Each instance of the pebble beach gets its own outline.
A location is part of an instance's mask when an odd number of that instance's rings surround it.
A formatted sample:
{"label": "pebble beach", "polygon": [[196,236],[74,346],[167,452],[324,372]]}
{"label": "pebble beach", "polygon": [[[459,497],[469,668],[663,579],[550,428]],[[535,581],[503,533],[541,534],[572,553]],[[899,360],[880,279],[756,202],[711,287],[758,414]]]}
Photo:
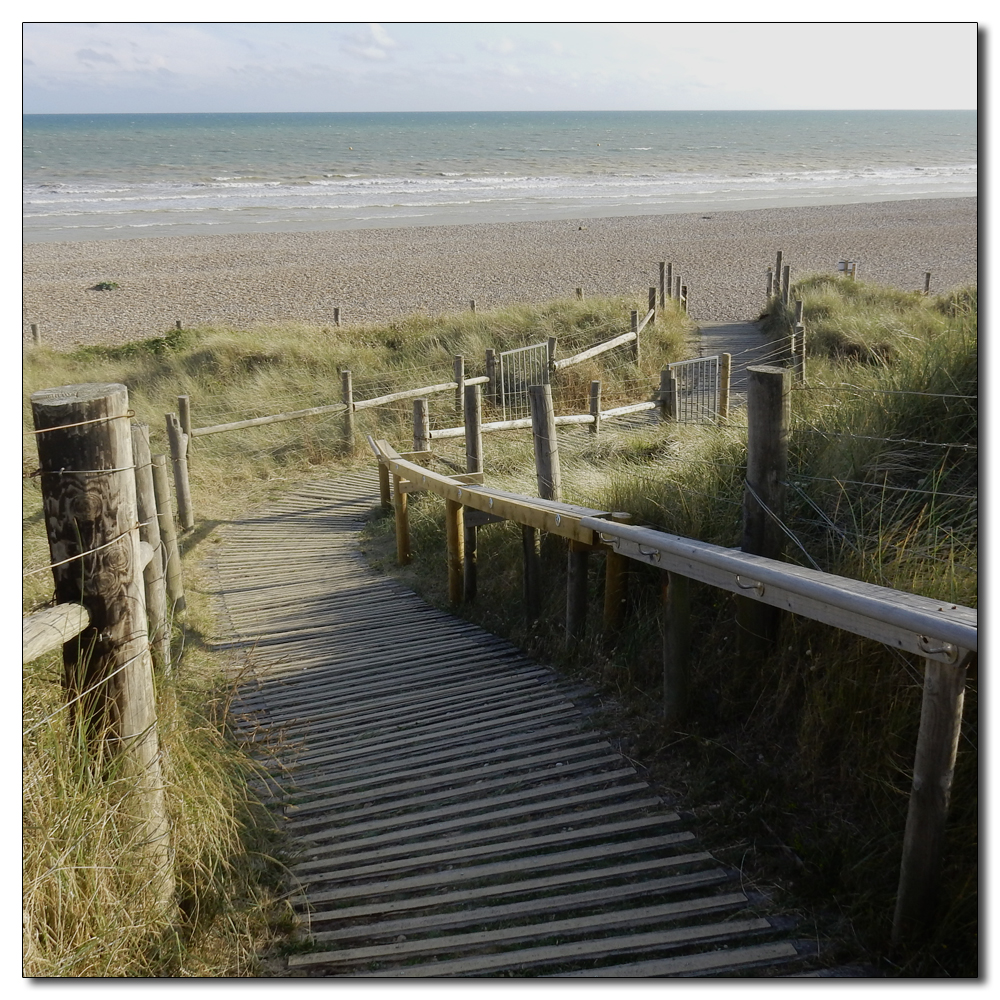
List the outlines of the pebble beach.
{"label": "pebble beach", "polygon": [[[465,310],[475,298],[479,312],[514,303],[572,296],[578,286],[588,295],[644,294],[658,280],[658,261],[669,261],[688,289],[690,313],[695,320],[728,322],[756,318],[764,304],[766,271],[780,249],[793,278],[816,272],[835,273],[840,259],[859,260],[858,278],[905,289],[922,289],[925,272],[931,272],[931,291],[938,292],[977,281],[978,201],[971,197],[740,211],[313,232],[263,233],[27,244],[24,248],[23,339],[31,342],[31,324],[38,324],[45,345],[61,351],[88,344],[117,344],[159,335],[181,322],[186,328],[212,323],[239,327],[294,321],[332,327],[335,307],[339,307],[343,326],[379,322],[415,312],[437,315]],[[90,290],[101,281],[119,285],[112,291]]]}

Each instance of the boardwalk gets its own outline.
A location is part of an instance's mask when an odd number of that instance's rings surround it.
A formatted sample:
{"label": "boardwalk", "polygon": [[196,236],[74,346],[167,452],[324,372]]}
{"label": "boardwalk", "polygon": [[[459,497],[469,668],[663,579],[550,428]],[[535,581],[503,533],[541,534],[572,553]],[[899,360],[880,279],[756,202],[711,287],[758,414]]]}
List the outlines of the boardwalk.
{"label": "boardwalk", "polygon": [[238,728],[270,766],[272,797],[297,856],[295,903],[312,934],[312,950],[289,958],[289,974],[318,976],[624,976],[781,975],[799,970],[810,946],[792,938],[794,929],[741,886],[739,878],[700,847],[686,823],[657,797],[605,736],[588,726],[583,694],[503,640],[431,607],[390,579],[371,572],[358,550],[357,532],[377,493],[375,475],[348,474],[303,488],[228,527],[215,560],[219,611],[232,648],[245,650],[245,672],[234,712]]}
{"label": "boardwalk", "polygon": [[698,356],[707,357],[729,352],[732,356],[730,387],[731,406],[745,405],[747,386],[746,368],[750,365],[776,364],[779,356],[773,343],[768,343],[766,335],[762,333],[756,323],[699,323],[700,342]]}

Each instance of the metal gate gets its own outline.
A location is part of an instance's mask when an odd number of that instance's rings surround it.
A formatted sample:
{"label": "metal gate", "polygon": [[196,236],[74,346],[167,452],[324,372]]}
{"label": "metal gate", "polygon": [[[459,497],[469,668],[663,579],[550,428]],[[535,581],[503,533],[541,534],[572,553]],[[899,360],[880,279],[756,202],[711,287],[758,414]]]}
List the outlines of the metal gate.
{"label": "metal gate", "polygon": [[668,366],[674,377],[676,390],[674,401],[674,416],[677,421],[687,423],[716,422],[719,410],[719,355],[673,363]]}
{"label": "metal gate", "polygon": [[549,383],[549,364],[548,343],[543,343],[499,353],[498,400],[502,409],[504,420],[526,418],[531,416],[528,386]]}

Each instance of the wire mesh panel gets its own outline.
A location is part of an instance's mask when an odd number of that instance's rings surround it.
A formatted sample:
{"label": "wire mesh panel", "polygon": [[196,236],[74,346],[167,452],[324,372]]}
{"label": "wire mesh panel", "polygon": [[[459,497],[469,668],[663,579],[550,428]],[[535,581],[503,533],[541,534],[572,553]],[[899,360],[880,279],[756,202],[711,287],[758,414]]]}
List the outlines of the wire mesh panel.
{"label": "wire mesh panel", "polygon": [[504,420],[526,418],[531,416],[528,388],[531,385],[546,384],[549,380],[549,368],[548,343],[542,343],[500,353],[498,378],[500,402]]}
{"label": "wire mesh panel", "polygon": [[675,378],[676,389],[675,408],[675,417],[678,422],[693,423],[717,421],[719,406],[719,355],[674,363],[669,366]]}

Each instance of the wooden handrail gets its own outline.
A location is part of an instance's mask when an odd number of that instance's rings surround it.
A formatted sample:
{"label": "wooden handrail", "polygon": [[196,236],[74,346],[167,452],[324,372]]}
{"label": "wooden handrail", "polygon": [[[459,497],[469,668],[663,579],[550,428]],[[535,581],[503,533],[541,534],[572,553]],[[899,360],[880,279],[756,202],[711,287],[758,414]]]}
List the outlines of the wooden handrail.
{"label": "wooden handrail", "polygon": [[974,609],[939,601],[662,532],[653,529],[583,518],[580,525],[598,532],[601,541],[612,545],[619,554],[806,617],[945,663],[956,663],[964,651],[978,649],[978,612]]}
{"label": "wooden handrail", "polygon": [[91,620],[89,611],[81,605],[67,603],[48,608],[22,618],[22,662],[27,663],[61,646],[78,635],[89,626]]}

